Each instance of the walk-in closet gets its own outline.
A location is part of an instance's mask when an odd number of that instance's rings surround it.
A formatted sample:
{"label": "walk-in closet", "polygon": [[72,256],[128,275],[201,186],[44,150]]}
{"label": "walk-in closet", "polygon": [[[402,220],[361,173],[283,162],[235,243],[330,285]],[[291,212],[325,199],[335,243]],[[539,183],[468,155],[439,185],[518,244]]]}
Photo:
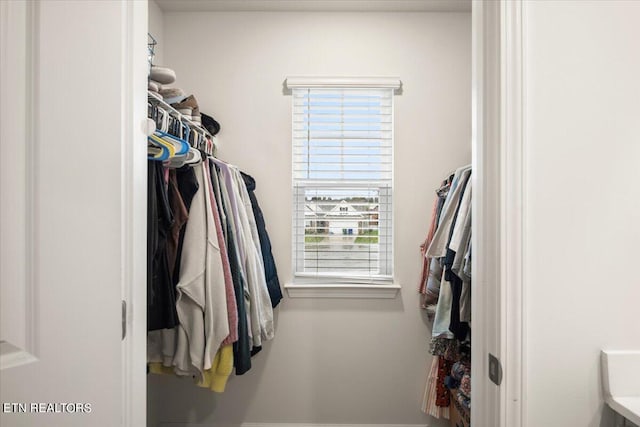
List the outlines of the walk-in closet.
{"label": "walk-in closet", "polygon": [[0,408],[1,427],[637,427],[640,361],[637,311],[640,291],[635,273],[639,234],[640,94],[640,2],[623,0],[0,0]]}
{"label": "walk-in closet", "polygon": [[[185,371],[182,356],[158,355],[158,327],[150,332],[151,366],[148,382],[148,425],[206,425],[289,424],[469,425],[471,357],[470,346],[471,110],[471,13],[467,3],[436,8],[424,1],[421,5],[327,4],[252,4],[246,9],[235,3],[149,1],[149,40],[152,57],[150,105],[159,96],[206,129],[209,118],[215,119],[212,157],[252,176],[277,272],[276,285],[285,297],[267,303],[274,326],[259,344],[235,341],[233,364],[224,369],[222,384],[212,385],[207,375],[221,376],[211,362],[197,373]],[[179,306],[185,303],[184,279],[176,278]],[[165,174],[181,174],[183,162],[174,168],[165,160]],[[245,328],[244,333],[260,339],[260,329]],[[263,280],[246,288],[268,291]],[[266,306],[252,295],[246,306]],[[216,357],[225,358],[224,344]],[[242,353],[254,355],[242,363]],[[248,317],[240,310],[235,318]],[[243,325],[236,320],[231,329]]]}

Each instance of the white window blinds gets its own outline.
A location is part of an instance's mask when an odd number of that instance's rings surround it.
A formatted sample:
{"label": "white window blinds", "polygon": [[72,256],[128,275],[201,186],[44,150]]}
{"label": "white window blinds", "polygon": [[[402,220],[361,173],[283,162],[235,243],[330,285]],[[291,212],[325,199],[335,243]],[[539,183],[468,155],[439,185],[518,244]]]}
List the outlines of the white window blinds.
{"label": "white window blinds", "polygon": [[322,277],[331,278],[337,282],[362,282],[388,281],[392,276],[392,188],[393,166],[393,92],[391,88],[369,89],[353,89],[347,88],[327,89],[294,88],[293,93],[293,133],[294,231],[294,270],[297,277],[316,279]]}

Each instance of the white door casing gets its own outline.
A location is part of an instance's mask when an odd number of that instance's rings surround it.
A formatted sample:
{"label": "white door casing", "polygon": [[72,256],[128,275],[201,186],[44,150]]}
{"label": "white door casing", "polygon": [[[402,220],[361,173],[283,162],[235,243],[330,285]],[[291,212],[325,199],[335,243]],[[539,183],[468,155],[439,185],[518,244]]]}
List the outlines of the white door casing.
{"label": "white door casing", "polygon": [[498,192],[500,177],[499,128],[500,71],[499,62],[499,32],[492,31],[499,23],[499,8],[495,2],[473,2],[472,21],[472,163],[473,170],[472,227],[473,272],[472,291],[472,326],[473,334],[472,357],[472,400],[471,417],[475,426],[499,426],[500,390],[488,378],[488,353],[499,356],[500,348],[497,332],[500,326],[499,311],[500,307],[499,300],[500,240],[499,213],[500,201]]}
{"label": "white door casing", "polygon": [[501,50],[501,139],[501,210],[500,221],[502,229],[500,290],[501,318],[500,336],[501,346],[501,357],[504,367],[504,381],[501,390],[500,405],[501,427],[522,427],[527,423],[524,410],[525,390],[526,297],[525,266],[525,240],[526,172],[524,159],[525,151],[525,109],[524,70],[525,52],[523,48],[523,27],[525,6],[521,0],[509,2],[501,2],[500,18]]}
{"label": "white door casing", "polygon": [[[146,314],[146,141],[140,125],[146,113],[146,50],[147,3],[111,0],[98,2],[66,1],[0,1],[0,106],[0,242],[0,341],[0,401],[4,404],[0,416],[0,424],[16,426],[135,426],[146,424],[146,382],[145,359]],[[122,340],[121,305],[124,298],[128,305],[127,339]],[[82,403],[82,410],[64,404]],[[48,409],[37,404],[58,404]]]}
{"label": "white door casing", "polygon": [[122,426],[128,427],[145,426],[147,401],[146,392],[147,383],[146,370],[147,302],[146,271],[147,259],[147,98],[148,54],[147,46],[148,20],[148,1],[125,1],[121,2],[123,17],[122,36],[122,93],[121,115],[123,124],[121,138],[121,222],[123,226],[121,244],[122,249],[121,258],[122,267],[121,282],[122,299],[126,302],[126,334],[122,347]]}
{"label": "white door casing", "polygon": [[[521,0],[504,2],[473,1],[472,23],[473,53],[473,120],[473,225],[474,277],[472,293],[472,322],[474,334],[472,350],[473,369],[472,382],[472,417],[474,425],[481,426],[519,427],[523,425],[524,360],[525,302],[523,271],[524,225],[523,213],[525,172],[523,163],[524,137],[522,73],[524,57],[522,47],[522,19],[523,9]],[[494,354],[502,363],[502,381],[499,387],[489,379],[488,354]]]}

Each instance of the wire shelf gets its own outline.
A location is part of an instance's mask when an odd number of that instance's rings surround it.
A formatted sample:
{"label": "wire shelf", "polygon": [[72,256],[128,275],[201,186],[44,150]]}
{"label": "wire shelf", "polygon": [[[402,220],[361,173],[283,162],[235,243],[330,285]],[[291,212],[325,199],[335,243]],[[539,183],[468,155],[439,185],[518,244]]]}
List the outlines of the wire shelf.
{"label": "wire shelf", "polygon": [[148,90],[148,101],[150,104],[158,106],[164,110],[169,114],[177,119],[181,121],[199,133],[203,134],[212,141],[214,149],[214,153],[218,147],[217,139],[208,131],[204,127],[199,124],[192,121],[188,118],[182,114],[169,104],[164,101],[160,96]]}
{"label": "wire shelf", "polygon": [[148,34],[148,54],[149,72],[153,64],[154,66],[153,62],[155,55],[155,48],[157,44],[157,42],[155,38],[149,33]]}

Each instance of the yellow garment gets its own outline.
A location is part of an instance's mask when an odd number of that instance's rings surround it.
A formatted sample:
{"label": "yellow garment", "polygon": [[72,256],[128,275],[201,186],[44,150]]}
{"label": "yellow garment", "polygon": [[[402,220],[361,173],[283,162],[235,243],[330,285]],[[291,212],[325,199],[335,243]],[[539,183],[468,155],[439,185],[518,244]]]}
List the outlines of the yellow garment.
{"label": "yellow garment", "polygon": [[[207,388],[218,393],[224,392],[226,387],[227,381],[233,370],[233,345],[229,344],[221,347],[216,354],[213,361],[211,369],[204,371],[204,379],[196,384],[200,387]],[[148,363],[150,373],[166,375],[175,375],[174,367],[170,366],[164,366],[161,362]]]}
{"label": "yellow garment", "polygon": [[233,348],[232,343],[221,347],[216,354],[213,361],[211,369],[204,371],[204,379],[197,384],[200,387],[207,388],[215,392],[220,393],[224,392],[229,377],[233,370]]}
{"label": "yellow garment", "polygon": [[172,375],[175,373],[173,367],[164,366],[162,363],[157,362],[153,362],[148,364],[149,371],[150,373],[168,375]]}

